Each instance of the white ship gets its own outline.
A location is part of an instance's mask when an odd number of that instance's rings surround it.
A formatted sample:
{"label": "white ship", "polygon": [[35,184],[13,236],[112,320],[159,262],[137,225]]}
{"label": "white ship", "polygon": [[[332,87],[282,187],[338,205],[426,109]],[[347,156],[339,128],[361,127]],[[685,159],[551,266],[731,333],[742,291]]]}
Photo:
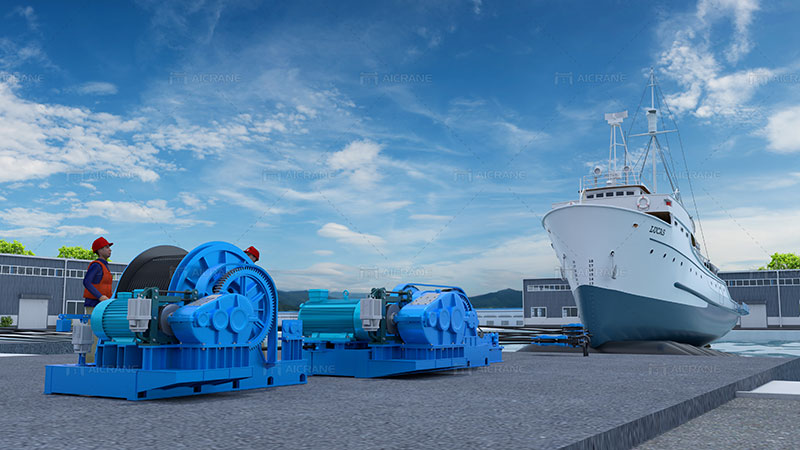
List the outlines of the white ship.
{"label": "white ship", "polygon": [[[562,277],[567,279],[575,299],[582,322],[592,335],[591,342],[593,347],[612,341],[651,340],[668,340],[700,346],[719,338],[731,330],[740,316],[748,313],[747,305],[733,301],[725,283],[717,275],[717,269],[701,252],[695,233],[695,222],[685,208],[668,162],[672,160],[666,148],[662,148],[658,137],[676,130],[658,130],[661,114],[656,108],[657,93],[654,73],[651,68],[649,87],[650,107],[646,109],[647,132],[635,135],[650,139],[637,161],[630,161],[626,140],[620,127],[628,112],[605,114],[611,129],[608,167],[604,170],[598,167],[582,181],[577,200],[554,204],[542,221],[561,265]],[[670,193],[658,193],[658,175],[669,184]],[[643,178],[649,176],[651,171],[652,190],[645,185]],[[623,153],[623,163],[618,166],[617,154],[619,148]]]}

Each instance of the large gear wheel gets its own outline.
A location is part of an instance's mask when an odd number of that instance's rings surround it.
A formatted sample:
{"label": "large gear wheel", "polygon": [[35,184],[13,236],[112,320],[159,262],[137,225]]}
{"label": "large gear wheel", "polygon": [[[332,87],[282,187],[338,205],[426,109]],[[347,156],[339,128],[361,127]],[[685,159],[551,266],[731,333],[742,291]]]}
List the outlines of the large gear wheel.
{"label": "large gear wheel", "polygon": [[219,278],[227,272],[236,267],[245,266],[252,266],[251,260],[241,249],[226,242],[215,241],[203,244],[195,248],[183,258],[174,273],[168,288],[172,291],[197,290],[200,297],[212,294],[212,290]]}
{"label": "large gear wheel", "polygon": [[275,318],[277,314],[278,298],[274,282],[265,270],[255,265],[248,265],[235,268],[227,272],[218,279],[213,288],[213,293],[233,293],[240,294],[248,298],[251,302],[256,315],[256,319],[253,324],[253,329],[248,340],[252,348],[260,347],[263,340],[276,324]]}

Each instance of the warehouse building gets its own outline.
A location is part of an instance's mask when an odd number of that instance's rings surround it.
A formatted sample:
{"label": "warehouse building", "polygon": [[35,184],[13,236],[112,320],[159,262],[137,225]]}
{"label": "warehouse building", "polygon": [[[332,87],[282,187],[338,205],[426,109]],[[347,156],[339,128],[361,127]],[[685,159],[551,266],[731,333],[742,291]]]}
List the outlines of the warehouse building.
{"label": "warehouse building", "polygon": [[[65,313],[83,313],[83,280],[89,261],[24,255],[0,254],[0,317],[11,316],[14,325],[19,329],[44,329],[55,326],[58,314]],[[113,288],[127,265],[110,262],[109,268],[113,276]]]}
{"label": "warehouse building", "polygon": [[[750,308],[750,315],[741,318],[741,328],[800,327],[800,270],[753,270],[743,271],[719,272],[719,277],[726,283],[734,301],[747,303]],[[523,321],[525,326],[548,325],[559,325],[579,321],[577,308],[567,281],[560,278],[523,279]]]}

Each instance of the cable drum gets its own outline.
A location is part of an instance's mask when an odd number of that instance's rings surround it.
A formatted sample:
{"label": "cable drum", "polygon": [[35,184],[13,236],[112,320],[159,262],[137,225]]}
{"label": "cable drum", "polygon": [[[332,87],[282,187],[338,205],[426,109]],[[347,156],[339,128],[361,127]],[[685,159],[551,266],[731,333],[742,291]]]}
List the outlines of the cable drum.
{"label": "cable drum", "polygon": [[126,268],[117,284],[115,292],[131,292],[136,289],[141,289],[151,287],[156,287],[162,292],[168,290],[171,278],[183,258],[187,255],[187,251],[179,247],[168,245],[162,245],[148,249],[137,256]]}

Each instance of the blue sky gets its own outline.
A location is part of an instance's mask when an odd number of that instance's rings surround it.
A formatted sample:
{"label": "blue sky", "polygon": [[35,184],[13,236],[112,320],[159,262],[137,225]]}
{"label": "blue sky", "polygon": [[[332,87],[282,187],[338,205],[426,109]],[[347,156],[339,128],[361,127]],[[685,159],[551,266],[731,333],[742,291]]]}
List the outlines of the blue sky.
{"label": "blue sky", "polygon": [[[462,285],[473,295],[510,287],[520,289],[522,277],[553,276],[558,264],[539,222],[552,203],[577,197],[578,180],[607,157],[608,127],[602,114],[627,109],[632,117],[653,65],[678,122],[710,258],[724,270],[762,266],[775,251],[800,251],[800,100],[800,5],[793,2],[704,1],[694,2],[346,2],[186,2],[183,6],[151,2],[119,3],[69,2],[5,4],[0,20],[0,239],[18,239],[39,255],[54,256],[61,245],[88,245],[100,234],[115,242],[113,260],[126,262],[151,245],[168,244],[189,248],[213,239],[261,249],[261,262],[282,289],[320,288],[361,290],[408,280]],[[681,163],[683,198],[691,199]],[[671,140],[674,157],[680,162],[679,147]],[[632,152],[644,143],[631,141]]]}

